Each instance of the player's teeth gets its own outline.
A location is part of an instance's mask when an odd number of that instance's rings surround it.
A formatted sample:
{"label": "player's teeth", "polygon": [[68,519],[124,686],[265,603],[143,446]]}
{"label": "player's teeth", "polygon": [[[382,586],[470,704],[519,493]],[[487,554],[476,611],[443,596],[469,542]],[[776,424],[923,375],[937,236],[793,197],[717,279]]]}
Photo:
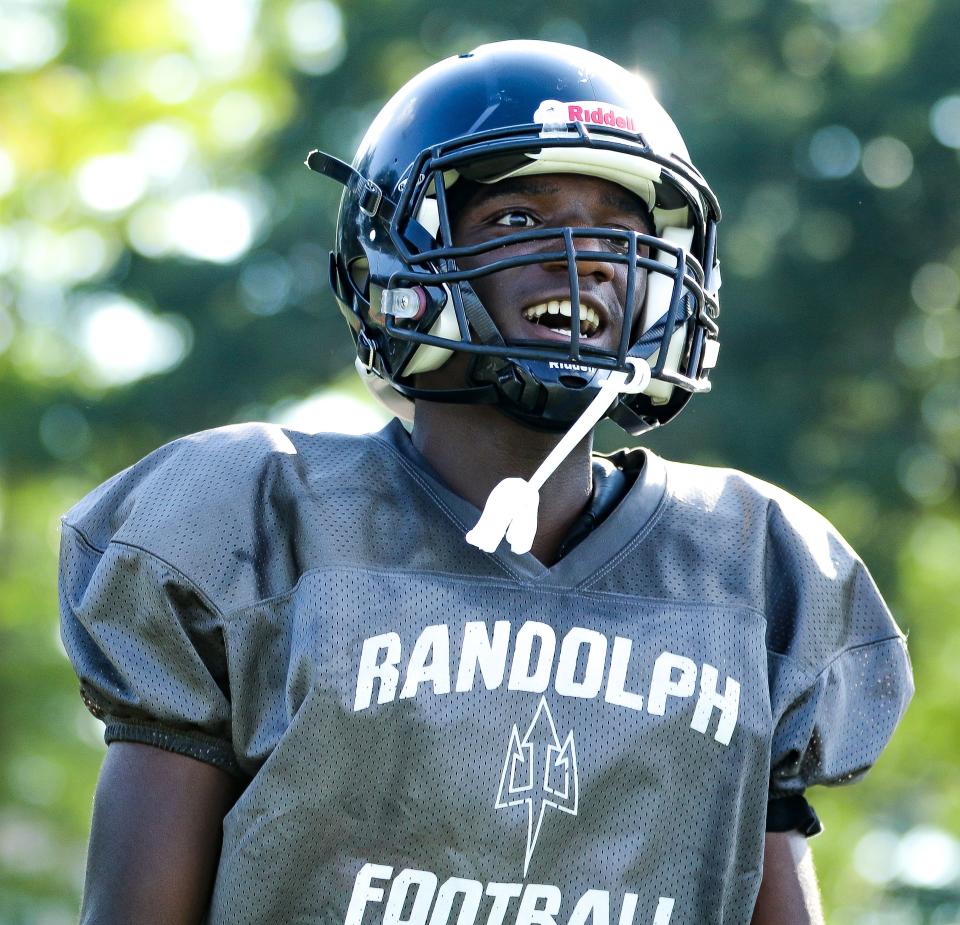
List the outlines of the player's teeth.
{"label": "player's teeth", "polygon": [[[572,318],[572,303],[568,300],[551,300],[551,301],[526,308],[522,312],[522,316],[528,321],[535,323],[540,323],[540,319],[545,315],[551,315]],[[594,309],[580,305],[580,324],[581,336],[591,336],[599,330],[600,324],[600,316]],[[557,327],[552,329],[563,333],[569,333],[570,328]]]}

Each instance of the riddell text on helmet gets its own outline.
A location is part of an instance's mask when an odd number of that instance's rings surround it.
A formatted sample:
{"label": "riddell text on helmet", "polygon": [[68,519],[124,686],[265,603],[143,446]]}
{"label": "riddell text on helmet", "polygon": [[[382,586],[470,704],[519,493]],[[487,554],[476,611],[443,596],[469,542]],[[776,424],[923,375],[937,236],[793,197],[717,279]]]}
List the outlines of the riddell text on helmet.
{"label": "riddell text on helmet", "polygon": [[568,104],[567,108],[568,114],[568,121],[610,126],[631,131],[635,131],[634,119],[628,115],[619,113],[613,108],[598,107],[591,109],[582,104]]}

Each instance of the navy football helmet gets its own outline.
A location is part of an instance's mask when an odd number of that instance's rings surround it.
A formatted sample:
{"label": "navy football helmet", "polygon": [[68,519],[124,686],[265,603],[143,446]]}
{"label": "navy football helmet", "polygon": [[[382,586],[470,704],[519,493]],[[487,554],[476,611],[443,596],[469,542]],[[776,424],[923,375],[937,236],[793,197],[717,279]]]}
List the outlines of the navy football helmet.
{"label": "navy football helmet", "polygon": [[[673,419],[693,393],[709,391],[709,373],[716,360],[719,275],[716,229],[721,214],[716,198],[691,161],[679,132],[640,78],[606,59],[581,49],[540,41],[510,41],[486,45],[436,64],[412,79],[387,103],[367,131],[351,166],[321,151],[310,152],[307,166],[345,185],[330,266],[330,284],[358,346],[357,366],[376,395],[401,416],[412,418],[412,399],[492,404],[531,426],[564,430],[579,416],[612,370],[629,372],[628,356],[648,362],[652,376],[642,393],[623,395],[607,415],[634,435]],[[655,226],[653,234],[607,228],[554,227],[522,230],[467,249],[452,242],[448,193],[462,177],[480,185],[531,174],[580,174],[619,183],[645,202]],[[570,341],[506,341],[469,283],[473,278],[513,267],[548,261],[567,261],[572,315]],[[627,264],[627,291],[618,349],[602,349],[582,342],[577,260]],[[456,350],[472,356],[462,388],[417,388],[415,375],[440,368]],[[466,271],[458,265],[458,258],[532,241],[537,245]],[[601,252],[578,247],[578,239],[612,244]]]}

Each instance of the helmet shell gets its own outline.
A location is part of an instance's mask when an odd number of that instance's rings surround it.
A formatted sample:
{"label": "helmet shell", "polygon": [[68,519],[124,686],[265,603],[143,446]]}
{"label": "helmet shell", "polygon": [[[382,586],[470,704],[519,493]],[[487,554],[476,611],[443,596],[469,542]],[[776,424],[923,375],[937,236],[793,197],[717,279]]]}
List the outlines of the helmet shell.
{"label": "helmet shell", "polygon": [[[719,220],[719,209],[706,183],[692,165],[680,132],[639,76],[590,51],[549,42],[518,40],[484,45],[433,65],[411,79],[384,106],[367,131],[352,162],[353,168],[394,203],[401,199],[406,183],[419,181],[411,175],[426,153],[459,139],[495,138],[509,128],[545,122],[544,112],[565,110],[592,130],[618,126],[618,118],[630,119],[622,126],[634,135],[638,164],[659,161],[655,181],[637,180],[648,185],[647,203],[656,218],[658,233],[665,225],[678,224],[688,231],[686,247],[709,277],[716,259],[715,239],[710,226]],[[430,349],[445,354],[438,348],[425,348],[385,335],[376,290],[411,268],[391,237],[389,215],[371,213],[348,187],[341,202],[330,278],[339,304],[359,342],[358,348],[367,367],[402,392],[399,381],[418,349]],[[634,409],[611,416],[633,433],[673,418],[694,390],[707,390],[705,374],[698,389],[689,389],[660,384],[660,398],[633,397]],[[639,193],[626,172],[612,173],[608,165],[602,172],[587,163],[570,169],[614,180]],[[485,183],[498,179],[497,153],[484,157]],[[445,298],[434,291],[427,328],[440,318]],[[516,154],[499,163],[499,179],[512,174],[518,164]],[[537,164],[526,164],[523,172],[537,172]]]}

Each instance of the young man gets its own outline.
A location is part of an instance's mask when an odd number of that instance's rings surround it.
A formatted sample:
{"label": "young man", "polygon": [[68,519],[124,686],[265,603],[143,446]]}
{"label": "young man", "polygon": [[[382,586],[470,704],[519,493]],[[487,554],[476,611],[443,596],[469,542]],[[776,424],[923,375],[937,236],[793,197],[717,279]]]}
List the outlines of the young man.
{"label": "young man", "polygon": [[736,472],[668,463],[641,449],[594,459],[589,431],[604,413],[635,435],[672,419],[694,392],[706,391],[717,350],[717,203],[668,117],[631,74],[586,51],[543,43],[508,41],[439,63],[404,86],[373,123],[352,166],[315,151],[307,164],[346,185],[330,279],[358,346],[358,371],[411,424],[362,438],[300,434],[258,424],[224,428],[175,441],[104,484],[65,516],[62,583],[63,635],[89,707],[107,723],[108,751],[96,797],[83,916],[87,922],[313,922],[488,925],[790,925],[822,921],[805,837],[820,827],[803,794],[811,784],[848,782],[867,771],[890,736],[913,690],[904,642],[863,565],[828,524],[790,495]]}

